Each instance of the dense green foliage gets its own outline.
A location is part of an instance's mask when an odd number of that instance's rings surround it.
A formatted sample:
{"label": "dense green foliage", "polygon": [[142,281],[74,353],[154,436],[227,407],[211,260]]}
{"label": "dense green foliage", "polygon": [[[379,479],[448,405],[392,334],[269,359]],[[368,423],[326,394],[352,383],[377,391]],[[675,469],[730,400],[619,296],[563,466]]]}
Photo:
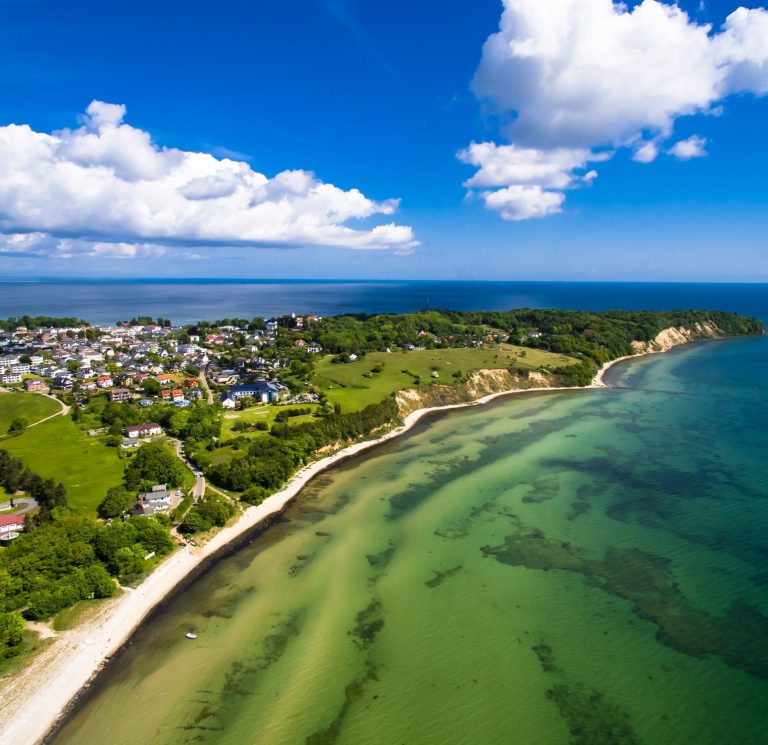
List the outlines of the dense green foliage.
{"label": "dense green foliage", "polygon": [[6,450],[0,450],[0,485],[10,494],[20,491],[26,492],[37,501],[40,507],[39,519],[47,520],[54,508],[66,506],[67,502],[66,488],[61,483],[57,483],[50,479],[44,479],[27,468],[20,459],[12,457]]}
{"label": "dense green foliage", "polygon": [[125,484],[128,489],[134,491],[149,489],[156,484],[166,484],[172,488],[182,484],[186,469],[170,448],[160,443],[146,443],[141,446],[126,468],[125,473]]}
{"label": "dense green foliage", "polygon": [[[313,331],[302,332],[304,336],[321,344],[326,352],[334,354],[354,352],[358,354],[386,347],[399,347],[407,344],[430,347],[435,345],[460,346],[467,340],[484,336],[490,328],[512,337],[510,341],[566,354],[581,352],[593,359],[603,361],[631,353],[631,340],[652,340],[662,329],[672,326],[692,326],[697,323],[713,322],[727,335],[762,333],[765,328],[759,320],[721,311],[613,311],[600,313],[551,309],[534,310],[524,308],[510,311],[426,311],[402,315],[342,316],[323,319]],[[528,337],[527,333],[541,333],[543,337]]]}
{"label": "dense green foliage", "polygon": [[[260,487],[270,493],[278,490],[296,468],[303,464],[319,449],[327,445],[347,442],[369,434],[376,429],[397,419],[398,409],[394,399],[389,398],[380,403],[368,406],[361,411],[343,414],[335,412],[313,421],[292,426],[288,424],[274,424],[270,436],[247,441],[247,451],[229,462],[210,466],[207,473],[213,481],[227,488],[237,491],[244,491],[253,486]],[[250,499],[257,499],[261,492],[254,492]]]}
{"label": "dense green foliage", "polygon": [[61,318],[44,316],[35,316],[24,315],[16,317],[11,317],[7,319],[0,319],[0,330],[14,330],[19,327],[24,327],[28,329],[45,328],[72,328],[89,326],[86,321],[72,317],[65,317]]}
{"label": "dense green foliage", "polygon": [[234,515],[234,508],[227,500],[217,495],[209,494],[189,509],[183,522],[179,527],[179,531],[184,534],[191,534],[205,532],[215,527],[221,527]]}
{"label": "dense green foliage", "polygon": [[313,331],[303,332],[305,337],[319,343],[327,354],[359,354],[380,349],[401,347],[408,344],[431,347],[436,346],[462,346],[483,335],[485,331],[477,325],[459,318],[449,318],[446,314],[435,311],[423,311],[418,313],[402,314],[338,316],[323,319]]}
{"label": "dense green foliage", "polygon": [[6,659],[14,656],[19,653],[23,638],[24,620],[20,613],[16,612],[0,612],[0,659]]}
{"label": "dense green foliage", "polygon": [[23,615],[32,620],[45,619],[82,599],[111,597],[118,591],[113,577],[140,573],[145,570],[147,554],[168,554],[174,545],[166,526],[152,518],[134,517],[127,521],[103,525],[91,519],[57,514],[55,519],[19,536],[8,548],[0,550],[0,655],[12,653],[14,637],[4,640],[4,615],[22,609]]}
{"label": "dense green foliage", "polygon": [[135,495],[123,486],[122,485],[109,488],[103,501],[99,504],[98,511],[99,517],[107,519],[119,517],[131,510],[133,505],[136,500]]}
{"label": "dense green foliage", "polygon": [[[191,441],[201,441],[220,436],[221,430],[220,412],[201,401],[186,409],[180,409],[168,404],[160,404],[144,408],[137,408],[128,403],[113,403],[109,402],[97,411],[100,423],[113,435],[119,435],[126,426],[142,424],[150,421],[160,423],[172,436]],[[94,402],[93,407],[99,405]]]}

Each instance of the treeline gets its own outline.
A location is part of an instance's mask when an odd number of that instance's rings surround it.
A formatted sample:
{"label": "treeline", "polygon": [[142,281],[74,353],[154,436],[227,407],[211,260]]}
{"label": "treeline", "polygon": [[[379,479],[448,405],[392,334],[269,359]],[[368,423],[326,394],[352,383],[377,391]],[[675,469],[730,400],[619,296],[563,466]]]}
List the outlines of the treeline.
{"label": "treeline", "polygon": [[118,324],[126,323],[130,326],[154,326],[154,325],[165,328],[172,328],[172,322],[170,319],[159,317],[155,320],[150,316],[138,316],[130,319],[130,321],[118,321]]}
{"label": "treeline", "polygon": [[0,612],[20,612],[30,620],[44,620],[82,599],[112,597],[118,589],[113,578],[141,574],[147,565],[147,557],[150,553],[167,554],[172,550],[173,543],[166,526],[156,519],[144,517],[133,517],[125,522],[116,521],[106,525],[89,518],[59,515],[54,520],[21,535],[0,553]]}
{"label": "treeline", "polygon": [[10,317],[6,319],[0,319],[0,329],[6,331],[12,331],[19,327],[25,327],[29,329],[44,328],[77,328],[91,325],[86,320],[70,317],[58,317],[21,315],[17,317]]}
{"label": "treeline", "polygon": [[760,320],[720,311],[622,311],[596,312],[549,309],[537,310],[524,308],[510,311],[466,311],[432,310],[406,314],[348,315],[325,318],[310,329],[301,330],[304,339],[318,343],[326,353],[337,355],[363,354],[367,352],[410,345],[429,348],[467,346],[488,337],[507,338],[514,343],[572,355],[585,355],[597,364],[631,353],[631,342],[652,340],[662,329],[671,326],[693,326],[697,323],[712,322],[727,335],[763,333],[765,327]]}
{"label": "treeline", "polygon": [[67,495],[65,487],[51,479],[44,479],[30,470],[22,461],[12,456],[5,450],[0,450],[0,485],[11,495],[18,491],[22,491],[27,493],[36,500],[40,507],[37,519],[43,521],[50,519],[51,512],[56,508],[67,507]]}
{"label": "treeline", "polygon": [[583,355],[600,364],[624,355],[633,354],[632,341],[651,341],[665,328],[682,326],[692,329],[697,324],[713,324],[726,335],[733,336],[765,333],[764,323],[758,319],[721,311],[684,310],[680,311],[611,311],[598,313],[586,311],[544,310],[519,309],[505,312],[482,311],[472,312],[442,311],[451,320],[461,319],[466,323],[483,325],[505,332],[513,343],[570,355]]}
{"label": "treeline", "polygon": [[[291,426],[287,424],[275,424],[271,431],[271,437],[264,437],[253,440],[243,439],[248,449],[244,454],[237,456],[227,463],[206,464],[206,473],[212,481],[225,488],[244,492],[243,499],[251,503],[258,503],[267,495],[278,490],[297,468],[305,463],[318,450],[326,446],[350,441],[368,435],[378,428],[397,420],[399,413],[395,399],[390,397],[380,403],[367,406],[363,411],[342,414],[338,412],[328,414],[314,421]],[[198,464],[203,465],[199,454]]]}
{"label": "treeline", "polygon": [[221,419],[219,411],[203,402],[197,402],[193,405],[183,409],[165,404],[159,404],[149,407],[138,408],[128,403],[107,403],[98,414],[101,424],[106,427],[111,435],[118,436],[126,426],[142,424],[150,421],[160,423],[172,436],[193,442],[210,440],[221,435]]}
{"label": "treeline", "polygon": [[234,515],[235,509],[229,501],[217,495],[209,494],[190,508],[179,528],[180,532],[186,535],[208,531],[215,527],[222,527]]}
{"label": "treeline", "polygon": [[438,311],[424,311],[410,314],[386,314],[369,316],[364,314],[325,318],[313,329],[302,333],[305,338],[319,344],[325,353],[338,354],[360,354],[385,348],[403,347],[408,344],[427,347],[452,346],[463,346],[482,336],[485,332],[481,327],[459,318],[453,319]]}
{"label": "treeline", "polygon": [[156,484],[165,484],[171,487],[176,487],[181,485],[187,470],[183,464],[175,455],[170,448],[160,443],[144,443],[131,459],[125,470],[124,481],[126,488],[130,491],[150,490]]}

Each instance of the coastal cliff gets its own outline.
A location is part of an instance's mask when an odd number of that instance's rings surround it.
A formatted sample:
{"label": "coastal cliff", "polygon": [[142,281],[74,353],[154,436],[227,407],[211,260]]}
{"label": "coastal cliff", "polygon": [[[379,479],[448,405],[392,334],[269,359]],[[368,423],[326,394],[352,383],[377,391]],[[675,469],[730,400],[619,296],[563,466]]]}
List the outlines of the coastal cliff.
{"label": "coastal cliff", "polygon": [[516,374],[504,369],[491,369],[475,371],[466,382],[455,385],[444,385],[438,384],[417,388],[413,388],[401,391],[396,394],[396,399],[401,416],[405,417],[414,411],[421,409],[449,406],[472,403],[489,395],[515,391],[555,387],[559,385],[557,377],[547,372],[532,371],[525,375]]}
{"label": "coastal cliff", "polygon": [[690,342],[700,340],[725,338],[728,334],[711,321],[698,323],[690,327],[669,327],[664,329],[651,341],[633,341],[632,346],[635,354],[639,355],[667,351],[673,347]]}
{"label": "coastal cliff", "polygon": [[[583,386],[569,386],[562,376],[545,371],[529,371],[527,375],[504,369],[485,369],[476,371],[464,382],[456,385],[436,384],[403,390],[396,394],[396,401],[402,418],[419,409],[470,404],[490,395],[524,390]],[[617,358],[605,364],[593,381],[593,385],[602,385],[602,373],[615,362],[641,355],[665,352],[677,346],[695,341],[720,339],[728,337],[728,333],[711,321],[705,321],[688,326],[665,327],[650,341],[632,341],[633,354]]]}

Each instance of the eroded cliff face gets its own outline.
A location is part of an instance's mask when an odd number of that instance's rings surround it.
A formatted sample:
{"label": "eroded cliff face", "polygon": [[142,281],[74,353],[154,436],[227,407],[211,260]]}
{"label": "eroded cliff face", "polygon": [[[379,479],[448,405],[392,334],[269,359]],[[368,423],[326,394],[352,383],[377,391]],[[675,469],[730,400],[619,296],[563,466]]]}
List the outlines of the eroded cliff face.
{"label": "eroded cliff face", "polygon": [[403,390],[395,395],[401,413],[403,417],[418,409],[470,403],[491,394],[538,388],[555,387],[557,383],[555,377],[544,372],[532,371],[525,377],[513,374],[504,369],[476,370],[466,382],[456,385],[433,384],[419,388]]}
{"label": "eroded cliff face", "polygon": [[722,338],[727,335],[712,322],[698,323],[691,327],[670,327],[662,330],[653,341],[644,342],[635,340],[632,344],[635,354],[643,354],[666,351],[675,346],[697,340]]}
{"label": "eroded cliff face", "polygon": [[[402,418],[418,409],[470,403],[492,394],[537,388],[552,388],[561,386],[562,382],[555,376],[542,371],[531,371],[527,377],[514,374],[504,369],[476,370],[466,382],[456,385],[435,384],[413,389],[404,390],[397,393],[396,398]],[[696,323],[693,327],[671,327],[664,329],[651,341],[633,341],[632,345],[635,355],[663,352],[675,346],[697,340],[725,338],[727,334],[711,322]]]}

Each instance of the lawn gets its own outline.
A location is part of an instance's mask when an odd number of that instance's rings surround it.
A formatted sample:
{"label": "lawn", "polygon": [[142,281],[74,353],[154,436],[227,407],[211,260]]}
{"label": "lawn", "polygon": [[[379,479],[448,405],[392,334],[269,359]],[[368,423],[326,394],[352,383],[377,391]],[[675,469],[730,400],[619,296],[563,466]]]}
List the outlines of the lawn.
{"label": "lawn", "polygon": [[20,392],[13,392],[9,393],[0,393],[0,434],[5,434],[13,420],[18,417],[25,417],[30,424],[52,415],[60,410],[60,406],[54,401],[42,395]]}
{"label": "lawn", "polygon": [[[465,375],[479,369],[505,369],[512,365],[520,368],[535,369],[545,366],[555,367],[578,363],[576,359],[563,355],[505,344],[480,348],[460,348],[369,353],[363,358],[347,364],[334,364],[329,356],[317,362],[313,382],[332,402],[340,404],[343,411],[355,411],[382,400],[389,394],[399,390],[432,383],[451,384],[458,380],[454,373]],[[380,366],[380,373],[371,371]],[[436,370],[438,378],[431,376]]]}
{"label": "lawn", "polygon": [[[254,430],[256,431],[234,432],[232,428],[238,422],[245,422],[249,424],[255,424],[261,421],[266,422],[269,429],[274,424],[276,416],[282,411],[288,411],[298,409],[310,408],[314,411],[321,407],[311,404],[301,404],[303,405],[290,406],[259,405],[240,411],[225,412],[222,424],[221,440],[227,440],[239,436],[246,436],[263,435],[264,431]],[[290,417],[286,422],[291,425],[314,420],[312,414]]]}
{"label": "lawn", "polygon": [[116,448],[107,447],[100,438],[91,438],[67,417],[61,416],[26,430],[18,436],[0,439],[0,448],[19,458],[34,472],[45,478],[51,478],[64,484],[67,490],[69,506],[80,513],[95,516],[96,508],[103,498],[108,488],[118,485],[122,481],[124,466]]}

